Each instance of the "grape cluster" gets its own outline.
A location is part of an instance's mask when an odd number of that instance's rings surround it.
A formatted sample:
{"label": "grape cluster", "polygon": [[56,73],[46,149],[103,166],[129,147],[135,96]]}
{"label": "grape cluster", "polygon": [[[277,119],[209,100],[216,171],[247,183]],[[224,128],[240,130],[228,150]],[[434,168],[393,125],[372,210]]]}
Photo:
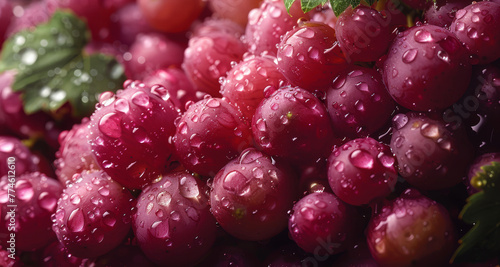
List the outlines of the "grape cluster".
{"label": "grape cluster", "polygon": [[[500,163],[500,2],[461,0],[382,0],[345,8],[342,12],[326,3],[304,13],[304,3],[314,1],[242,0],[0,0],[0,42],[30,42],[15,37],[22,30],[35,30],[58,10],[69,9],[87,24],[91,41],[84,49],[84,54],[103,53],[119,61],[128,79],[119,88],[96,95],[98,102],[90,116],[80,116],[70,101],[51,114],[42,111],[28,112],[25,95],[17,91],[16,70],[0,73],[0,266],[409,266],[469,266],[450,262],[469,226],[458,216],[468,197],[481,191],[476,180],[492,162]],[[486,267],[498,264],[500,257],[478,251],[473,257]],[[6,237],[15,232],[15,253]],[[15,223],[11,225],[11,203],[15,203]]]}

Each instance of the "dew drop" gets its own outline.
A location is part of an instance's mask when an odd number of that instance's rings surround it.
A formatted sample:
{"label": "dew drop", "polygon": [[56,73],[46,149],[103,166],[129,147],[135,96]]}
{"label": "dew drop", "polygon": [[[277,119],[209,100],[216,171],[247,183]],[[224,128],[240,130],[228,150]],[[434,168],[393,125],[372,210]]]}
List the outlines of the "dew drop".
{"label": "dew drop", "polygon": [[350,162],[355,166],[359,168],[366,169],[371,169],[373,168],[374,160],[373,156],[368,152],[362,149],[357,149],[350,154]]}
{"label": "dew drop", "polygon": [[143,107],[148,107],[150,104],[150,99],[148,95],[146,93],[139,91],[132,95],[131,100],[133,104]]}
{"label": "dew drop", "polygon": [[421,126],[421,134],[426,137],[437,140],[441,135],[439,128],[436,124],[425,123],[425,124]]}
{"label": "dew drop", "polygon": [[432,36],[430,32],[424,29],[420,29],[416,31],[414,35],[415,41],[420,42],[418,43],[423,43],[432,42],[433,40]]}
{"label": "dew drop", "polygon": [[17,194],[17,198],[26,202],[31,200],[34,194],[34,190],[32,185],[29,181],[23,180],[18,180],[15,185],[15,190]]}
{"label": "dew drop", "polygon": [[121,137],[122,132],[121,131],[120,121],[121,122],[120,116],[115,113],[109,113],[100,118],[98,126],[99,130],[107,136],[113,138],[117,138]]}
{"label": "dew drop", "polygon": [[115,110],[119,112],[125,113],[129,112],[130,107],[129,106],[128,101],[124,99],[119,99],[115,102],[114,106]]}
{"label": "dew drop", "polygon": [[402,57],[402,60],[403,62],[408,64],[414,61],[415,60],[418,53],[418,50],[414,48],[412,49],[408,49],[410,50],[405,51]]}
{"label": "dew drop", "polygon": [[53,196],[51,195],[47,192],[43,192],[39,195],[38,200],[38,202],[39,206],[46,210],[50,212],[53,212],[56,207],[57,203],[57,199]]}
{"label": "dew drop", "polygon": [[98,189],[98,192],[101,196],[105,197],[109,196],[110,192],[110,190],[106,187],[104,186]]}
{"label": "dew drop", "polygon": [[114,215],[107,211],[103,213],[103,223],[108,226],[113,228],[116,223],[116,219]]}
{"label": "dew drop", "polygon": [[191,218],[193,221],[198,222],[199,220],[199,215],[198,211],[194,208],[193,207],[189,207],[186,211],[186,213],[190,219]]}
{"label": "dew drop", "polygon": [[73,210],[69,216],[68,221],[68,229],[72,232],[82,232],[84,228],[84,216],[83,211],[79,208],[74,210]]}
{"label": "dew drop", "polygon": [[72,194],[70,197],[70,202],[75,205],[76,205],[80,204],[81,200],[81,197],[77,194]]}
{"label": "dew drop", "polygon": [[164,207],[168,207],[170,205],[172,198],[171,194],[165,191],[163,191],[157,194],[156,200],[158,204],[159,205]]}
{"label": "dew drop", "polygon": [[149,230],[152,235],[157,238],[166,239],[164,238],[169,238],[169,234],[170,232],[168,220],[164,220],[166,221],[157,221],[152,224],[150,229]]}

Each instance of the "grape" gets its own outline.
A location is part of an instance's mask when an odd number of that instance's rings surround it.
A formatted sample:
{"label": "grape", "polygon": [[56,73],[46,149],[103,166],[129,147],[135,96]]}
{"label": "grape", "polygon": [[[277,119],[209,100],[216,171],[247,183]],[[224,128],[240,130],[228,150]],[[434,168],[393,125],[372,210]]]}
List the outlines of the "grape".
{"label": "grape", "polygon": [[174,33],[186,31],[190,27],[192,23],[201,13],[206,3],[204,0],[159,0],[155,1],[147,0],[138,0],[137,2],[145,18],[152,27],[161,31]]}
{"label": "grape", "polygon": [[201,100],[200,95],[204,94],[195,90],[195,89],[185,74],[181,69],[171,67],[164,69],[160,69],[156,71],[145,77],[143,81],[145,85],[151,87],[155,85],[160,85],[164,87],[166,91],[170,94],[170,99],[175,105],[175,106],[184,113],[186,104],[190,101],[196,102]]}
{"label": "grape", "polygon": [[113,180],[105,173],[105,172],[101,171],[85,172],[80,174],[76,181],[65,189],[57,203],[57,209],[52,218],[53,222],[52,228],[56,234],[58,239],[67,249],[70,254],[80,258],[96,257],[104,254],[112,250],[120,244],[128,233],[131,225],[133,206],[135,200],[129,191]]}
{"label": "grape", "polygon": [[236,61],[240,61],[246,51],[245,45],[235,36],[226,32],[215,32],[213,33],[194,37],[189,40],[189,45],[184,54],[184,61],[182,66],[187,75],[191,80],[198,90],[205,92],[215,97],[220,96],[219,90],[220,88],[219,78],[224,77],[231,68],[231,62]]}
{"label": "grape", "polygon": [[145,34],[157,31],[151,27],[144,18],[144,17],[136,1],[129,4],[122,7],[112,14],[110,18],[111,22],[111,32],[114,37],[119,41],[124,44],[128,46],[132,45],[136,39],[136,36],[140,34]]}
{"label": "grape", "polygon": [[12,8],[12,7],[11,3],[7,0],[1,0],[0,3],[0,44],[4,44],[3,43],[6,37],[6,33],[11,22],[13,17]]}
{"label": "grape", "polygon": [[30,114],[26,114],[24,110],[22,97],[20,92],[14,92],[12,88],[15,78],[15,71],[4,71],[0,76],[0,119],[6,127],[16,134],[24,138],[37,138],[42,135],[50,145],[56,147],[57,139],[59,132],[57,128],[51,127],[52,123],[49,115],[42,112],[38,112]]}
{"label": "grape", "polygon": [[110,19],[109,21],[110,10],[103,8],[103,2],[99,0],[89,0],[85,1],[75,0],[45,0],[48,10],[50,14],[59,9],[69,9],[75,13],[78,16],[84,19],[88,26],[92,34],[93,39],[100,40],[109,40],[110,36]]}
{"label": "grape", "polygon": [[325,24],[317,22],[301,22],[296,28],[286,33],[278,46],[277,56],[279,69],[291,84],[298,86],[310,91],[320,90],[327,86],[333,78],[346,67],[346,62],[335,36],[335,30],[329,26]]}
{"label": "grape", "polygon": [[231,35],[239,37],[243,35],[245,30],[242,26],[230,20],[226,19],[209,18],[194,27],[193,32],[193,36],[203,36],[207,35],[209,36],[214,33],[223,32],[227,33]]}
{"label": "grape", "polygon": [[286,79],[277,68],[276,58],[267,55],[257,56],[252,55],[244,58],[241,62],[234,66],[228,73],[221,86],[221,94],[230,102],[238,107],[247,121],[251,121],[257,107],[266,96],[272,93],[284,83]]}
{"label": "grape", "polygon": [[12,255],[9,251],[5,250],[0,246],[0,266],[5,267],[19,267],[23,266],[19,257],[15,256],[14,255],[14,259],[8,256]]}
{"label": "grape", "polygon": [[417,111],[427,111],[431,109],[442,109],[448,107],[460,98],[465,92],[471,76],[471,66],[468,60],[468,53],[452,33],[445,29],[434,25],[423,25],[411,28],[399,34],[393,43],[388,54],[383,67],[383,78],[389,92],[396,102],[406,108]]}
{"label": "grape", "polygon": [[394,37],[392,33],[394,29],[388,17],[385,17],[375,9],[361,5],[354,9],[348,8],[339,16],[335,26],[335,31],[340,47],[348,61],[357,61],[368,62],[378,60],[387,50],[391,42]]}
{"label": "grape", "polygon": [[485,2],[475,2],[458,11],[457,12],[451,26],[451,30],[476,58],[472,61],[477,64],[484,64],[492,62],[500,57],[500,4],[493,2],[483,1]]}
{"label": "grape", "polygon": [[171,67],[180,67],[183,61],[184,47],[181,45],[167,38],[163,35],[156,33],[148,33],[146,34],[139,34],[129,50],[131,57],[126,63],[127,72],[133,74],[133,79],[142,79],[150,73],[159,69]]}
{"label": "grape", "polygon": [[26,6],[23,10],[22,15],[18,17],[16,16],[13,17],[6,34],[6,37],[9,37],[18,32],[22,30],[28,29],[32,29],[41,23],[47,22],[51,16],[48,9],[45,1],[35,1]]}
{"label": "grape", "polygon": [[134,216],[133,223],[133,228],[139,245],[147,257],[154,262],[161,265],[176,266],[191,266],[200,260],[209,250],[215,241],[216,223],[209,210],[208,189],[199,179],[188,173],[180,171],[165,175],[158,181],[145,188],[138,197],[137,206],[137,212]]}
{"label": "grape", "polygon": [[59,241],[55,241],[46,247],[43,252],[43,258],[42,267],[65,267],[84,266],[88,266],[95,263],[92,260],[79,258],[72,255],[68,253],[66,248]]}
{"label": "grape", "polygon": [[[15,249],[22,251],[32,251],[43,248],[56,238],[51,228],[52,223],[51,216],[56,211],[56,203],[62,191],[62,185],[56,180],[48,177],[38,172],[34,172],[21,175],[15,174],[12,179],[12,175],[2,177],[0,181],[0,192],[1,214],[3,215],[0,219],[0,234],[6,237],[15,232]],[[0,245],[3,247],[9,247],[8,238],[2,238]],[[14,179],[14,188],[9,186]],[[9,205],[16,205],[16,208],[9,207]],[[14,216],[15,222],[10,219]],[[1,174],[7,174],[6,171]],[[15,228],[13,232],[11,228]]]}
{"label": "grape", "polygon": [[157,265],[150,261],[145,255],[139,247],[135,245],[129,245],[123,244],[114,249],[108,253],[97,258],[95,261],[96,266],[117,267],[134,267],[138,266],[145,267],[156,267]]}
{"label": "grape", "polygon": [[427,23],[445,28],[449,28],[451,25],[457,11],[461,9],[470,4],[470,0],[439,0],[441,1],[436,1],[436,3],[430,6],[424,13],[424,18]]}
{"label": "grape", "polygon": [[[39,159],[18,139],[14,137],[0,136],[0,162],[3,164],[0,164],[0,177],[8,174],[10,169],[7,163],[9,161],[15,164],[15,168],[14,172],[16,176],[22,175],[22,174],[34,172],[39,170]],[[14,160],[9,160],[9,158]]]}
{"label": "grape", "polygon": [[217,98],[206,98],[202,100],[190,105],[177,123],[177,129],[173,141],[180,162],[189,170],[197,173],[203,175],[213,176],[228,162],[239,155],[241,151],[250,146],[252,142],[252,138],[249,126],[244,123],[241,119],[241,115],[238,110],[223,99]]}
{"label": "grape", "polygon": [[90,144],[88,142],[87,137],[89,130],[90,119],[84,118],[81,124],[75,124],[71,130],[62,132],[59,138],[60,147],[56,154],[56,159],[54,163],[57,177],[63,185],[74,182],[76,178],[75,174],[78,174],[84,171],[96,170],[100,169],[92,153]]}
{"label": "grape", "polygon": [[259,7],[261,0],[209,0],[208,2],[211,9],[216,17],[225,18],[233,21],[237,23],[242,26],[246,25],[248,21],[248,13],[253,9]]}
{"label": "grape", "polygon": [[329,183],[335,195],[345,202],[352,205],[359,205],[368,204],[373,201],[377,201],[386,197],[393,191],[397,180],[397,173],[394,164],[396,161],[390,150],[389,146],[382,144],[371,138],[367,137],[353,140],[347,142],[333,151],[329,159],[328,175]]}
{"label": "grape", "polygon": [[313,193],[304,197],[295,204],[288,224],[291,237],[304,251],[317,255],[332,254],[336,254],[346,249],[346,244],[354,235],[356,228],[352,222],[356,217],[356,212],[352,206],[347,205],[341,201],[334,195],[330,193],[322,192],[324,193]]}
{"label": "grape", "polygon": [[315,12],[310,15],[311,19],[311,21],[324,23],[331,27],[335,29],[336,21],[337,23],[337,18],[331,7],[325,5],[324,7],[320,9],[316,9],[316,12]]}
{"label": "grape", "polygon": [[477,103],[473,103],[472,106],[477,108],[478,113],[487,116],[489,121],[498,121],[500,118],[500,67],[494,64],[489,64],[487,65],[479,66],[473,73],[471,84],[468,86],[475,91],[473,91],[473,99],[476,99]]}
{"label": "grape", "polygon": [[330,150],[330,146],[334,138],[328,115],[323,103],[308,91],[297,87],[282,87],[260,103],[253,118],[252,125],[252,129],[253,135],[259,149],[272,156],[276,156],[297,162],[304,163],[308,161],[314,161],[320,157],[326,157]]}
{"label": "grape", "polygon": [[255,55],[259,55],[265,52],[271,55],[276,55],[277,51],[277,47],[276,46],[280,41],[281,36],[295,27],[299,18],[308,19],[309,15],[302,12],[300,8],[300,1],[295,1],[290,9],[290,13],[287,12],[283,1],[279,0],[264,0],[259,8],[251,10],[248,16],[248,23],[245,32],[245,39],[248,45],[248,50]]}
{"label": "grape", "polygon": [[98,107],[90,119],[88,138],[93,153],[99,165],[103,169],[116,181],[129,188],[138,189],[153,181],[164,171],[172,168],[174,148],[168,139],[175,134],[174,121],[179,114],[173,103],[169,100],[161,99],[168,96],[165,89],[160,86],[147,87],[143,84],[129,80],[124,83],[125,90],[120,90],[115,94],[108,92],[101,94]]}
{"label": "grape", "polygon": [[378,130],[390,119],[391,115],[395,108],[395,104],[383,84],[381,75],[375,70],[363,67],[355,66],[336,77],[333,83],[328,90],[326,96],[326,106],[332,122],[332,125],[338,135],[350,137],[357,137],[366,136],[373,133]]}
{"label": "grape", "polygon": [[250,147],[241,153],[239,157],[229,162],[218,172],[213,181],[212,190],[210,194],[210,201],[212,212],[220,226],[230,234],[240,239],[247,240],[263,240],[273,237],[286,228],[287,212],[291,207],[296,196],[296,178],[286,165],[281,165],[268,156]]}
{"label": "grape", "polygon": [[367,241],[372,255],[377,262],[382,266],[446,266],[456,245],[455,230],[451,220],[447,211],[442,205],[422,195],[417,191],[413,189],[409,189],[403,193],[400,197],[384,205],[381,212],[377,214],[371,219],[367,229]]}
{"label": "grape", "polygon": [[390,146],[397,160],[399,174],[412,185],[419,189],[430,190],[441,189],[451,187],[459,183],[466,174],[466,169],[472,158],[472,147],[461,128],[453,131],[446,128],[444,122],[433,119],[423,114],[415,113],[410,113],[406,114],[397,114],[393,119],[393,132]]}

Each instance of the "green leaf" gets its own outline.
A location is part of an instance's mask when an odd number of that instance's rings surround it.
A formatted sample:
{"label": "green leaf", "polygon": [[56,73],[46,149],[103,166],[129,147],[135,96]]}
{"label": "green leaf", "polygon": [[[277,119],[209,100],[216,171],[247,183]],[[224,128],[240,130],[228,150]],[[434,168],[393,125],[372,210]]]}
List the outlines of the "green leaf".
{"label": "green leaf", "polygon": [[8,39],[4,44],[1,55],[0,72],[11,69],[15,69],[17,73],[12,87],[14,91],[22,92],[22,96],[25,112],[29,114],[40,111],[54,114],[62,106],[67,102],[71,104],[73,115],[77,117],[82,117],[90,115],[94,109],[99,93],[106,91],[115,91],[125,79],[123,68],[114,58],[98,54],[90,55],[83,54],[83,49],[89,40],[90,34],[85,23],[74,15],[67,12],[56,12],[47,23],[39,25],[33,31],[25,30],[18,33]]}
{"label": "green leaf", "polygon": [[361,0],[330,0],[331,6],[334,12],[334,13],[337,17],[346,9],[350,6],[351,6],[354,8],[358,6],[360,4]]}
{"label": "green leaf", "polygon": [[[301,4],[301,7],[302,11],[306,13],[312,10],[318,6],[321,5],[323,5],[329,1],[327,0],[300,0]],[[284,0],[285,6],[288,12],[289,12],[290,8],[295,1],[296,0]]]}
{"label": "green leaf", "polygon": [[500,186],[500,162],[492,162],[491,164],[481,167],[482,171],[473,178],[471,183],[476,183],[482,191],[474,194],[468,199],[466,204],[459,215],[464,222],[474,225],[468,233],[461,238],[460,242],[461,244],[452,257],[452,262],[475,262],[484,261],[496,256],[500,255],[500,196],[499,192]]}

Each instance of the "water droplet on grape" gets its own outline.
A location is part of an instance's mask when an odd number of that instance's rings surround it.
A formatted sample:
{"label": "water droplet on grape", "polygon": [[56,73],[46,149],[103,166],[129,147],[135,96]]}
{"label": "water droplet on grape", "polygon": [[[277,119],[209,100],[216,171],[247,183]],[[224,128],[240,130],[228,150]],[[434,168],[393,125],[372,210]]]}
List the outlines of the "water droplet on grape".
{"label": "water droplet on grape", "polygon": [[116,223],[116,219],[114,215],[107,211],[103,213],[103,223],[108,226],[113,228]]}
{"label": "water droplet on grape", "polygon": [[34,194],[34,190],[32,185],[29,181],[23,180],[18,180],[15,185],[15,190],[17,194],[17,198],[21,200],[26,202],[31,200]]}
{"label": "water droplet on grape", "polygon": [[408,64],[414,61],[415,60],[418,53],[418,49],[412,48],[414,49],[410,49],[406,51],[405,51],[402,57],[403,62]]}
{"label": "water droplet on grape", "polygon": [[38,199],[38,203],[40,207],[50,212],[53,212],[57,205],[57,199],[53,196],[51,195],[47,192],[43,192],[39,195]]}
{"label": "water droplet on grape", "polygon": [[164,220],[166,221],[157,221],[152,224],[150,229],[149,230],[150,232],[154,237],[162,239],[169,238],[170,231],[169,226],[168,220]]}
{"label": "water droplet on grape", "polygon": [[107,136],[113,138],[117,138],[121,137],[122,132],[121,131],[121,127],[120,125],[121,121],[120,116],[115,113],[109,113],[105,115],[99,120],[99,122],[98,127],[101,132]]}
{"label": "water droplet on grape", "polygon": [[165,191],[159,192],[156,198],[158,205],[165,207],[167,207],[169,206],[172,199],[172,198],[171,194]]}
{"label": "water droplet on grape", "polygon": [[368,152],[364,150],[360,149],[357,149],[350,154],[350,162],[355,166],[359,168],[366,169],[371,169],[373,168],[374,160],[373,156]]}
{"label": "water droplet on grape", "polygon": [[83,211],[79,208],[74,210],[73,210],[69,216],[68,221],[68,227],[71,232],[82,232],[84,228],[84,216]]}

